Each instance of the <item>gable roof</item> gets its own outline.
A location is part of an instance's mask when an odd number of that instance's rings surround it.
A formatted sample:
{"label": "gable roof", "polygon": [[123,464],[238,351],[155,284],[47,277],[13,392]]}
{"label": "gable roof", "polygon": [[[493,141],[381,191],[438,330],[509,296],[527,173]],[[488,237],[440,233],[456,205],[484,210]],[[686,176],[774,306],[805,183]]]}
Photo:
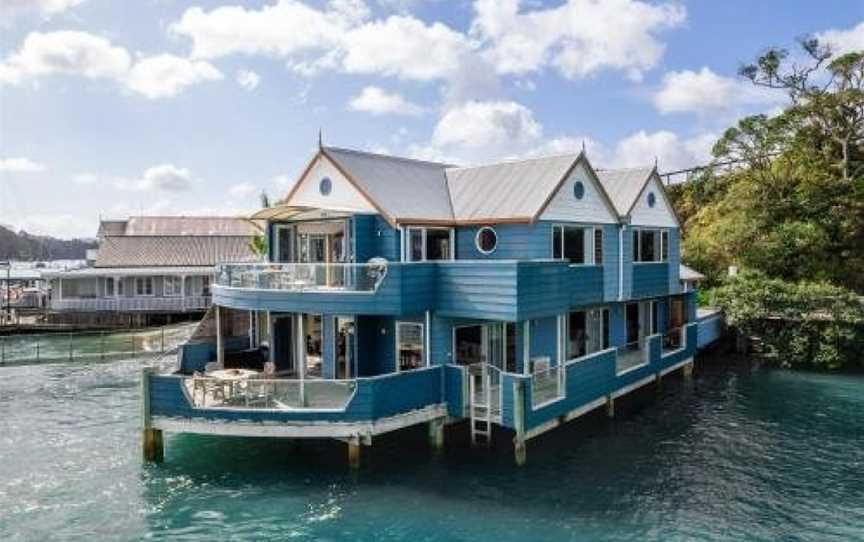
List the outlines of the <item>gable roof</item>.
{"label": "gable roof", "polygon": [[581,160],[597,183],[599,194],[610,211],[619,218],[627,216],[636,200],[655,172],[655,168],[641,168],[595,171],[583,152],[501,162],[478,166],[460,167],[444,163],[410,159],[322,145],[284,200],[283,206],[291,208],[291,199],[317,160],[322,156],[331,162],[360,193],[393,225],[400,223],[432,223],[455,224],[515,222],[535,222],[562,184]]}
{"label": "gable roof", "polygon": [[250,245],[251,236],[151,236],[136,235],[132,236],[106,236],[101,240],[94,266],[99,268],[112,267],[179,267],[214,266],[219,263],[240,263],[257,261],[258,257],[252,251]]}
{"label": "gable roof", "polygon": [[596,172],[601,184],[608,195],[620,217],[624,217],[628,215],[644,187],[648,182],[654,169],[653,167],[596,170]]}
{"label": "gable roof", "polygon": [[699,281],[705,279],[705,276],[697,271],[683,264],[679,264],[679,280],[684,281]]}
{"label": "gable roof", "polygon": [[199,216],[136,216],[128,218],[123,235],[131,236],[150,235],[175,236],[246,236],[255,234],[255,227],[246,219],[237,217]]}

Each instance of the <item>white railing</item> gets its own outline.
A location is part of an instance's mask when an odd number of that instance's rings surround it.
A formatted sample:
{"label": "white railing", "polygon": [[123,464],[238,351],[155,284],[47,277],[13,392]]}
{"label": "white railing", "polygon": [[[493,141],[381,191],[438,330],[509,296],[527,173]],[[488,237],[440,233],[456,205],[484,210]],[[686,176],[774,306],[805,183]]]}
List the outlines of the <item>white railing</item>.
{"label": "white railing", "polygon": [[328,264],[316,263],[224,264],[217,267],[216,285],[225,287],[291,291],[326,291],[333,290],[357,292],[375,292],[387,274],[387,264],[382,262],[361,264],[339,263]]}
{"label": "white railing", "polygon": [[563,398],[565,394],[565,386],[564,377],[566,373],[565,368],[561,365],[556,365],[533,372],[531,376],[530,383],[532,391],[531,395],[532,399],[532,408],[536,409],[546,404]]}
{"label": "white railing", "polygon": [[52,310],[63,311],[75,310],[80,311],[112,311],[116,312],[135,311],[166,311],[179,312],[205,310],[210,306],[211,298],[207,296],[190,296],[188,297],[117,297],[95,298],[74,298],[52,299],[50,306]]}
{"label": "white railing", "polygon": [[277,379],[225,379],[203,376],[196,376],[185,379],[185,385],[193,406],[197,408],[261,409],[276,410],[331,410],[342,411],[346,409],[357,387],[357,380]]}
{"label": "white railing", "polygon": [[617,348],[616,357],[616,374],[619,375],[648,363],[649,361],[648,341],[646,337],[638,341],[628,343]]}

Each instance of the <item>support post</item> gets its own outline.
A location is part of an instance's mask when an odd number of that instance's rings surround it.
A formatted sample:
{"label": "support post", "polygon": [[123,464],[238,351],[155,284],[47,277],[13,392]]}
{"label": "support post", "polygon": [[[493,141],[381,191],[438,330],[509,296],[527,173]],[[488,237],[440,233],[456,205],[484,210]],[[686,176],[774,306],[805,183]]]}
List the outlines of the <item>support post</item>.
{"label": "support post", "polygon": [[662,392],[662,382],[663,376],[661,372],[657,372],[655,375],[656,383],[656,390],[658,394]]}
{"label": "support post", "polygon": [[361,458],[361,445],[360,440],[357,436],[349,438],[348,443],[348,461],[350,469],[359,469]]}
{"label": "support post", "polygon": [[692,360],[683,366],[682,370],[682,374],[685,380],[691,381],[693,377],[694,365],[694,361]]}
{"label": "support post", "polygon": [[514,458],[517,466],[522,466],[526,463],[527,457],[525,434],[524,405],[525,398],[524,381],[517,379],[514,383],[514,422],[516,434],[514,437]]}
{"label": "support post", "polygon": [[220,367],[224,367],[224,340],[223,336],[221,312],[220,308],[217,304],[215,307],[216,328],[217,336],[217,363]]}
{"label": "support post", "polygon": [[428,423],[429,442],[434,452],[439,453],[443,451],[445,438],[444,431],[444,419],[436,419],[429,422]]}
{"label": "support post", "polygon": [[615,415],[615,399],[611,395],[607,396],[606,409],[606,414],[609,419],[614,419]]}
{"label": "support post", "polygon": [[142,381],[141,385],[142,395],[142,443],[143,459],[146,461],[161,463],[164,459],[164,453],[163,436],[161,430],[153,428],[151,424],[150,403],[150,377],[152,373],[152,369],[148,367],[142,368]]}

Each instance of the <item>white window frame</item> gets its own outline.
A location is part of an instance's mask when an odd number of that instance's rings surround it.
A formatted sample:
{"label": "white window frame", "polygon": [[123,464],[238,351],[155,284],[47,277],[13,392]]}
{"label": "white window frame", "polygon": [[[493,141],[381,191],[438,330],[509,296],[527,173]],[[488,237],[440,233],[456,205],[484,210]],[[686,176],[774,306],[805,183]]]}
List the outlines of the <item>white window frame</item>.
{"label": "white window frame", "polygon": [[[162,289],[163,297],[180,297],[182,293],[182,277],[178,276],[172,276],[163,276],[162,285]],[[171,291],[169,291],[168,284],[171,283]]]}
{"label": "white window frame", "polygon": [[[632,263],[638,264],[665,263],[669,261],[669,254],[667,246],[666,258],[664,260],[664,245],[668,242],[669,230],[666,228],[640,227],[631,228],[634,233],[635,241],[634,240],[636,254],[639,259],[634,259]],[[646,261],[641,260],[642,231],[653,231],[658,236],[659,240],[658,244],[659,250],[656,260]],[[663,240],[665,236],[666,241]]]}
{"label": "white window frame", "polygon": [[[400,348],[401,328],[405,326],[419,326],[421,335],[420,341],[422,364],[418,369],[429,367],[429,359],[426,347],[426,327],[424,323],[411,321],[405,321],[397,320],[395,323],[395,353],[394,357],[395,365],[395,372],[403,372],[408,370],[402,370],[399,356]],[[410,370],[417,370],[415,369],[407,369]]]}
{"label": "white window frame", "polygon": [[[481,254],[485,255],[489,255],[493,253],[497,250],[498,246],[499,239],[497,231],[491,226],[482,226],[476,232],[474,241],[476,250]],[[479,241],[481,232],[488,229],[495,235],[495,245],[492,249],[487,251],[482,249]]]}
{"label": "white window frame", "polygon": [[293,236],[292,237],[292,244],[291,246],[294,253],[289,255],[287,260],[284,260],[284,262],[291,262],[295,260],[297,251],[295,246],[297,239],[293,232],[294,225],[290,224],[283,224],[274,224],[272,230],[274,238],[269,241],[273,244],[272,249],[273,262],[283,262],[282,257],[280,253],[280,238],[284,231]]}
{"label": "white window frame", "polygon": [[[155,282],[153,276],[140,276],[135,278],[134,289],[135,297],[155,297]],[[141,284],[146,284],[149,280],[149,293],[139,293],[140,290],[147,290],[147,288],[143,288],[139,289],[139,280]]]}
{"label": "white window frame", "polygon": [[[550,257],[559,261],[570,261],[564,255],[564,228],[575,228],[583,230],[583,262],[569,262],[573,265],[581,266],[598,265],[602,265],[602,262],[598,263],[595,260],[595,235],[598,230],[601,235],[601,249],[604,261],[606,257],[605,250],[605,230],[601,227],[578,223],[557,223],[552,225],[551,244],[551,253]],[[560,258],[555,258],[555,232],[556,228],[561,230],[560,239]]]}
{"label": "white window frame", "polygon": [[[116,296],[117,292],[116,287],[117,289],[116,282],[114,277],[105,277],[104,297],[108,297],[110,298]],[[108,287],[109,283],[111,285],[110,294]]]}
{"label": "white window frame", "polygon": [[201,275],[200,291],[200,295],[204,297],[208,296],[212,296],[212,291],[211,289],[213,280],[212,282],[210,275]]}
{"label": "white window frame", "polygon": [[[455,260],[455,232],[454,228],[445,227],[423,226],[406,226],[402,228],[402,262],[422,262],[429,261],[427,258],[427,234],[428,230],[433,230],[448,231],[449,237],[449,259],[439,261],[451,261]],[[411,230],[419,230],[421,233],[421,259],[417,260],[410,259],[411,249],[411,241],[410,236]]]}
{"label": "white window frame", "polygon": [[[560,363],[569,363],[575,360],[581,360],[602,351],[612,347],[612,316],[610,307],[607,305],[598,305],[568,311],[557,316],[558,336],[557,352]],[[593,352],[588,351],[589,342],[586,339],[586,352],[583,357],[569,358],[567,350],[569,345],[570,323],[569,317],[571,313],[580,312],[585,312],[585,318],[586,332],[590,326],[590,313],[596,310],[599,314],[599,323],[601,336],[600,341],[600,349]],[[609,325],[604,329],[604,314],[608,314]],[[603,348],[604,338],[608,338],[609,348]]]}

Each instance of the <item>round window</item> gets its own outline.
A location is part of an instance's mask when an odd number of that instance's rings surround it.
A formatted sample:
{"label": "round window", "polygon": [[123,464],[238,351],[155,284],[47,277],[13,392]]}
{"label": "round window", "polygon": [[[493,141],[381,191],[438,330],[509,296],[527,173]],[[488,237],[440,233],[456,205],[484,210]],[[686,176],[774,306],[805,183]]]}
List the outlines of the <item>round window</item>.
{"label": "round window", "polygon": [[647,199],[649,207],[654,207],[656,202],[656,197],[654,193],[650,192],[648,195],[648,199]]}
{"label": "round window", "polygon": [[483,227],[477,233],[475,241],[476,246],[479,251],[484,254],[488,254],[494,251],[497,245],[497,235],[494,229],[490,227]]}
{"label": "round window", "polygon": [[326,196],[330,194],[332,189],[332,181],[328,177],[324,177],[320,182],[319,186],[319,190],[321,194]]}
{"label": "round window", "polygon": [[580,201],[584,196],[585,190],[583,183],[581,181],[577,181],[574,185],[574,197]]}

